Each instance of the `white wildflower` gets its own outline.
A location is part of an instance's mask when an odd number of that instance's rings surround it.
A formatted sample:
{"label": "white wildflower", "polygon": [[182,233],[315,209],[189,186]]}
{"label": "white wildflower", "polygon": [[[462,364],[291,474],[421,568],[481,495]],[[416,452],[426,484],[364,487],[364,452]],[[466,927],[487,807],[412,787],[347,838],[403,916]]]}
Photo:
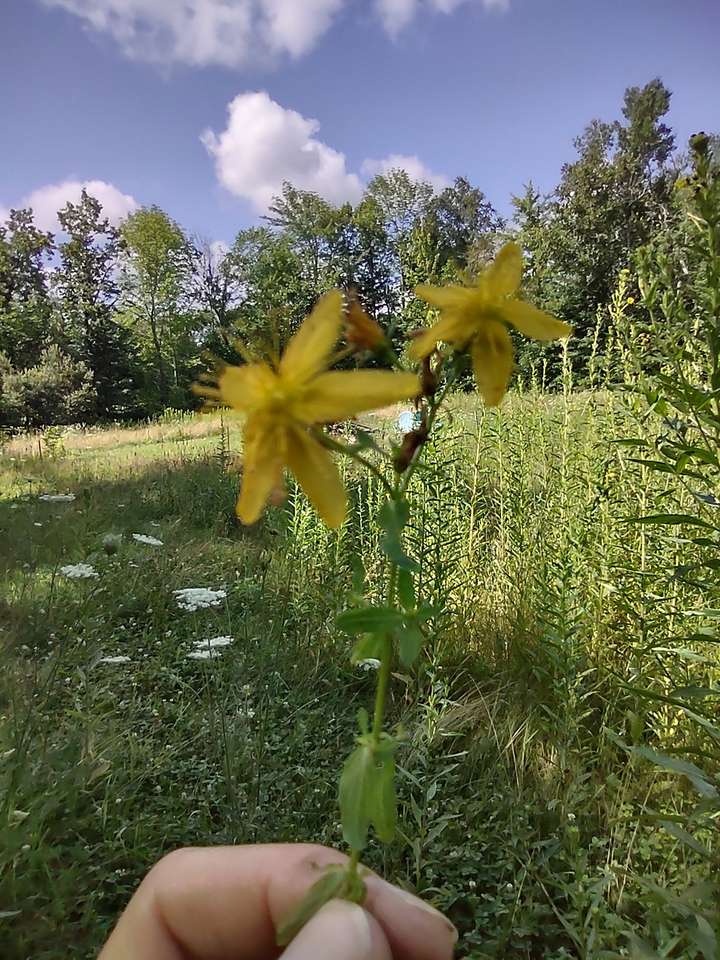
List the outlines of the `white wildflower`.
{"label": "white wildflower", "polygon": [[41,527],[43,526],[42,522],[34,522],[34,524],[33,525],[37,527]]}
{"label": "white wildflower", "polygon": [[225,589],[213,590],[206,588],[187,588],[174,591],[178,606],[182,609],[192,612],[201,609],[219,606],[227,595]]}
{"label": "white wildflower", "polygon": [[381,662],[379,659],[373,658],[368,658],[357,661],[357,666],[361,668],[366,672],[379,669]]}
{"label": "white wildflower", "polygon": [[127,656],[121,655],[116,656],[108,656],[100,658],[97,662],[99,663],[114,664],[122,664],[131,662],[131,658]]}
{"label": "white wildflower", "polygon": [[90,565],[85,563],[79,563],[74,565],[66,565],[59,568],[60,574],[70,579],[86,579],[97,578],[99,575],[95,569]]}
{"label": "white wildflower", "polygon": [[163,541],[160,540],[154,537],[136,533],[132,533],[132,538],[137,542],[148,545],[155,546],[163,546]]}
{"label": "white wildflower", "polygon": [[73,494],[45,494],[39,496],[39,500],[47,502],[73,502],[77,497]]}
{"label": "white wildflower", "polygon": [[234,638],[230,636],[221,636],[212,638],[196,641],[193,644],[196,649],[211,649],[222,648],[228,646],[234,642]]}

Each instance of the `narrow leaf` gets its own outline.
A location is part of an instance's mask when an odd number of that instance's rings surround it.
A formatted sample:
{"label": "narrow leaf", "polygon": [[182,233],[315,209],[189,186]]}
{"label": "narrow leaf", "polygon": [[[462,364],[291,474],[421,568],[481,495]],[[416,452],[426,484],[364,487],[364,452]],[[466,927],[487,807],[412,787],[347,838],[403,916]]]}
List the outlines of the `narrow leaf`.
{"label": "narrow leaf", "polygon": [[391,632],[402,626],[403,617],[399,610],[388,607],[370,607],[352,608],[345,611],[338,616],[336,622],[338,627],[349,634],[354,635],[362,633],[368,633],[381,634]]}

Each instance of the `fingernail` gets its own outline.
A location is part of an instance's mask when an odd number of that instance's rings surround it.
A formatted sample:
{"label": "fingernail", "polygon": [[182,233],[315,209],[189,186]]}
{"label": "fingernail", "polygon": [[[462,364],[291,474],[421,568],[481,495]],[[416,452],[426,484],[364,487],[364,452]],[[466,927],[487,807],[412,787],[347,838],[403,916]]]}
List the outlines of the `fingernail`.
{"label": "fingernail", "polygon": [[333,900],[324,905],[305,926],[290,944],[283,955],[283,960],[316,960],[320,957],[336,957],[345,960],[369,960],[372,956],[372,938],[369,918],[365,911],[359,906],[346,901]]}
{"label": "fingernail", "polygon": [[441,922],[445,929],[452,938],[452,944],[457,941],[459,935],[457,930],[444,914],[428,903],[414,895],[400,888],[386,882],[385,883],[393,895],[399,898],[405,903],[432,916],[434,918]]}

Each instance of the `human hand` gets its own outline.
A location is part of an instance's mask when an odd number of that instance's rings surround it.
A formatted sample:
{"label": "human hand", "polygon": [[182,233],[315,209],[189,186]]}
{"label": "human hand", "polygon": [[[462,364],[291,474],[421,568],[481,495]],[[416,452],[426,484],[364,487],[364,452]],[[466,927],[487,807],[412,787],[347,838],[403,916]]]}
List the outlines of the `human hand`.
{"label": "human hand", "polygon": [[[329,864],[347,862],[342,854],[322,846],[297,844],[182,849],[163,858],[143,880],[101,952],[99,960],[270,960],[281,954],[275,943],[277,927]],[[366,877],[367,899],[362,907],[345,901],[332,900],[313,917],[281,955],[286,960],[450,960],[458,932],[443,915],[419,899],[371,874]]]}

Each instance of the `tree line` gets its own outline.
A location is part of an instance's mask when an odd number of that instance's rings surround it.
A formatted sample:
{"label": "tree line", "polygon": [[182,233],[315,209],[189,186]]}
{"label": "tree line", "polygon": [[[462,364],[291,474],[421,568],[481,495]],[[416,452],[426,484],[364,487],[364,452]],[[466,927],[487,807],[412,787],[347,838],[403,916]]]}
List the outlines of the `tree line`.
{"label": "tree line", "polygon": [[[513,217],[504,220],[481,189],[462,176],[440,191],[398,169],[374,177],[359,204],[334,207],[316,194],[285,184],[261,225],[240,231],[229,249],[188,236],[167,213],[154,205],[132,213],[117,227],[110,224],[97,200],[86,193],[57,213],[61,231],[55,236],[36,227],[31,209],[12,210],[0,233],[0,426],[11,430],[63,423],[132,420],[195,404],[188,387],[212,356],[236,360],[234,344],[241,339],[257,350],[279,351],[321,293],[334,285],[354,290],[366,309],[401,338],[426,320],[425,307],[411,293],[417,282],[460,282],[478,272],[505,240],[512,236],[527,252],[526,295],[576,328],[571,344],[576,373],[582,377],[591,355],[605,350],[602,316],[623,269],[631,266],[638,249],[664,235],[671,239],[679,221],[674,185],[688,164],[665,121],[671,94],[659,79],[626,90],[619,120],[591,122],[575,142],[576,158],[563,166],[558,187],[544,196],[530,183],[512,201]],[[552,381],[557,354],[531,343],[519,355],[519,376],[527,376],[541,362]]]}

